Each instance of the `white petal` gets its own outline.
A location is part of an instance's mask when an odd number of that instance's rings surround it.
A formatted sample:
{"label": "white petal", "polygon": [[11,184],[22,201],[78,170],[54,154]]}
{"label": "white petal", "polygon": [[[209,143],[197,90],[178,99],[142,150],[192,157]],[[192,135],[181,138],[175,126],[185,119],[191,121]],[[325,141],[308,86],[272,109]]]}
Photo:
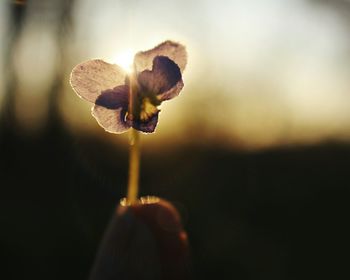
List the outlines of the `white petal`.
{"label": "white petal", "polygon": [[140,72],[147,69],[150,70],[152,69],[153,59],[157,56],[167,56],[177,64],[182,72],[183,72],[187,63],[187,54],[185,46],[175,42],[169,40],[164,42],[152,49],[144,52],[139,52],[135,55],[134,60],[135,66],[137,71]]}
{"label": "white petal", "polygon": [[96,60],[90,60],[82,63],[75,66],[71,73],[70,82],[72,87],[77,94],[81,97],[91,102],[95,102],[96,98],[100,95],[102,90],[111,89],[119,85],[123,85],[125,81],[126,73],[117,65],[108,63],[98,59]]}
{"label": "white petal", "polygon": [[98,105],[94,105],[92,109],[92,114],[95,118],[100,126],[104,128],[107,132],[120,134],[128,130],[131,127],[124,121],[125,113],[126,112],[122,112],[123,108],[113,109],[108,109],[104,107]]}

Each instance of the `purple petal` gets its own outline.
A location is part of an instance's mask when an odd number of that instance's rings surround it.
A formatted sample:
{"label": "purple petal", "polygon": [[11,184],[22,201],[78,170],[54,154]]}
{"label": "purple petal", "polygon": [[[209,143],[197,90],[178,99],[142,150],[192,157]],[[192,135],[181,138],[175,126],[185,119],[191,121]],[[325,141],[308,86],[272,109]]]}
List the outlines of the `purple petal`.
{"label": "purple petal", "polygon": [[157,56],[167,56],[177,64],[182,72],[183,72],[187,63],[187,55],[186,48],[182,45],[178,43],[169,40],[164,42],[152,49],[147,51],[137,53],[134,58],[134,63],[137,71],[140,72],[146,69],[150,70],[152,69],[153,59]]}
{"label": "purple petal", "polygon": [[146,121],[136,120],[133,121],[132,126],[135,129],[146,133],[150,133],[154,132],[158,122],[158,120],[159,110],[157,113],[153,115],[150,119]]}
{"label": "purple petal", "polygon": [[125,108],[121,107],[117,109],[108,109],[104,107],[95,104],[92,110],[92,114],[95,118],[100,126],[104,128],[107,131],[113,133],[122,133],[129,129],[131,126],[125,120],[126,111]]}
{"label": "purple petal", "polygon": [[177,96],[178,96],[184,85],[183,81],[181,79],[180,81],[176,83],[176,85],[172,87],[172,88],[165,92],[158,95],[158,99],[161,101],[164,101],[169,100]]}
{"label": "purple petal", "polygon": [[121,85],[123,86],[118,86],[113,89],[108,89],[102,92],[100,96],[96,99],[95,104],[102,106],[108,109],[116,109],[121,107],[126,108],[128,107],[129,87],[125,85]]}
{"label": "purple petal", "polygon": [[141,91],[152,94],[157,95],[162,95],[172,89],[177,83],[182,82],[182,78],[180,70],[176,63],[167,57],[163,56],[158,56],[154,58],[152,71],[146,70],[138,75],[138,82],[141,87]]}
{"label": "purple petal", "polygon": [[119,66],[112,64],[107,63],[102,60],[90,60],[77,65],[74,68],[71,73],[70,82],[72,87],[77,95],[91,102],[95,102],[95,101],[102,91],[113,88],[119,85],[123,85],[125,80],[126,74]]}

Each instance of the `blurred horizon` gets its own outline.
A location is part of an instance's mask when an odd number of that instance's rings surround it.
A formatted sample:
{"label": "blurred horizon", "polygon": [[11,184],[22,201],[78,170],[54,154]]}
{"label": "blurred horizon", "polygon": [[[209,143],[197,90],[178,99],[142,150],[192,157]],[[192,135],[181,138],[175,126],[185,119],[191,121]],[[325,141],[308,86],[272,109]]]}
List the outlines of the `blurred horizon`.
{"label": "blurred horizon", "polygon": [[[291,0],[239,1],[156,1],[77,1],[33,1],[5,1],[0,4],[0,40],[0,75],[5,78],[0,83],[0,110],[12,105],[15,121],[11,124],[20,131],[31,134],[40,133],[45,125],[53,103],[66,126],[74,133],[91,133],[110,139],[90,115],[90,104],[77,98],[69,85],[70,70],[78,63],[93,58],[101,58],[111,63],[123,52],[135,52],[149,49],[167,39],[178,41],[186,45],[188,50],[189,62],[184,74],[185,87],[179,98],[163,105],[159,125],[155,134],[144,136],[145,145],[168,143],[178,144],[185,143],[206,142],[239,149],[256,149],[295,145],[309,145],[325,142],[350,142],[350,113],[348,109],[350,86],[350,46],[348,21],[337,5],[324,1]],[[120,140],[125,143],[125,136],[116,136]],[[16,10],[21,10],[22,15],[16,15]],[[59,92],[54,89],[60,84]]]}

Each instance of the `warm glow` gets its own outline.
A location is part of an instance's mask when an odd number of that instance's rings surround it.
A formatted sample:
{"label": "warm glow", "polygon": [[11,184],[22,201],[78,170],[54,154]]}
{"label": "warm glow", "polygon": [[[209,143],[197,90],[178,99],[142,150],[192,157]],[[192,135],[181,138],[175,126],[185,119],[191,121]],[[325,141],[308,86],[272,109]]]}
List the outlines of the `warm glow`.
{"label": "warm glow", "polygon": [[[220,133],[225,136],[219,141],[241,147],[258,148],[322,141],[350,139],[350,113],[348,109],[350,86],[349,81],[350,63],[347,58],[350,42],[348,38],[349,28],[344,17],[339,15],[336,4],[320,5],[319,1],[308,1],[286,0],[283,6],[280,0],[259,1],[251,0],[224,1],[197,1],[201,8],[196,5],[184,6],[184,1],[107,1],[102,5],[97,1],[78,1],[74,13],[74,44],[75,52],[86,50],[78,61],[99,56],[111,63],[115,63],[130,71],[133,54],[149,49],[168,38],[186,45],[188,52],[188,64],[183,74],[184,88],[177,100],[161,105],[166,109],[155,135],[144,137],[143,141],[150,145],[156,141],[167,141],[176,135],[176,141],[195,141],[201,137],[216,142]],[[69,110],[64,106],[70,121],[75,115],[76,103],[71,102]],[[92,121],[86,120],[74,128],[84,127]],[[92,11],[96,20],[88,20]],[[82,119],[79,113],[75,119]]]}
{"label": "warm glow", "polygon": [[120,53],[115,56],[113,62],[120,66],[126,71],[129,73],[132,72],[132,65],[134,56],[134,52],[131,50],[129,49],[125,51]]}

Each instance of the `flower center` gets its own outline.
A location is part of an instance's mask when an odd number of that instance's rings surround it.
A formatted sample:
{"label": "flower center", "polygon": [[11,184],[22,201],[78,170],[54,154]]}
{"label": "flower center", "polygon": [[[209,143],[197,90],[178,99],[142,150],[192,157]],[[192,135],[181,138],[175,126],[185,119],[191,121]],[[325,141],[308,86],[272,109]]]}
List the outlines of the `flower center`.
{"label": "flower center", "polygon": [[155,105],[151,102],[150,98],[146,97],[142,99],[141,109],[140,114],[140,120],[143,121],[147,121],[159,111]]}

